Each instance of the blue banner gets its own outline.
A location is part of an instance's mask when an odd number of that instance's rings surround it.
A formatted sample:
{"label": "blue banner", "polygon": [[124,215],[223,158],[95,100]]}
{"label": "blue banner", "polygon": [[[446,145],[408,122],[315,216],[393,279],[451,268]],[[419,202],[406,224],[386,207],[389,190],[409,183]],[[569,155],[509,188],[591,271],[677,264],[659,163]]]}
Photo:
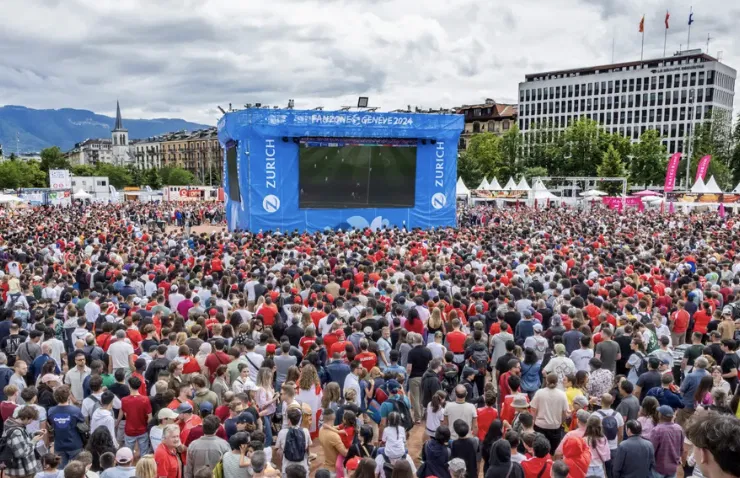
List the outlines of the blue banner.
{"label": "blue banner", "polygon": [[[225,114],[218,124],[219,138],[225,150],[224,184],[227,201],[227,220],[230,230],[242,229],[254,232],[272,230],[310,232],[327,229],[372,228],[388,227],[427,228],[455,225],[455,188],[457,177],[457,145],[464,123],[462,115],[332,112],[288,110],[249,109]],[[300,138],[369,138],[384,138],[403,139],[416,144],[417,149],[414,208],[299,209],[299,143]],[[241,199],[235,200],[229,190],[228,146],[235,144],[237,153],[235,162]]]}

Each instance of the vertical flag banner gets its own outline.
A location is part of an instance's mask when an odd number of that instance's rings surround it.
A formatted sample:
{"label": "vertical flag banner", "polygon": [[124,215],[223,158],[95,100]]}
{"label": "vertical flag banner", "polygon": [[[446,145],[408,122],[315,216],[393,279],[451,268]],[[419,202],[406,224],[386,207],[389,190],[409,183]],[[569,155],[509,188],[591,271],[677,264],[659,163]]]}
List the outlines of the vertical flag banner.
{"label": "vertical flag banner", "polygon": [[666,11],[665,22],[664,43],[664,48],[663,57],[667,56],[666,55],[667,38],[667,34],[669,27],[669,22],[670,16],[669,11]]}
{"label": "vertical flag banner", "polygon": [[694,21],[693,18],[693,7],[690,8],[690,13],[688,21],[688,25],[687,46],[687,50],[691,49],[690,48],[690,40],[691,26]]}
{"label": "vertical flag banner", "polygon": [[644,33],[644,26],[645,16],[643,15],[639,24],[639,31],[640,33]]}
{"label": "vertical flag banner", "polygon": [[711,155],[706,155],[699,160],[695,179],[695,183],[700,178],[704,181],[711,159]]}
{"label": "vertical flag banner", "polygon": [[641,61],[643,60],[644,46],[644,36],[645,38],[644,29],[645,15],[643,15],[639,25],[639,32],[642,33],[641,48]]}
{"label": "vertical flag banner", "polygon": [[675,181],[678,167],[682,154],[683,153],[677,152],[670,157],[667,169],[665,182],[664,187],[664,192],[669,192],[673,191],[675,185]]}

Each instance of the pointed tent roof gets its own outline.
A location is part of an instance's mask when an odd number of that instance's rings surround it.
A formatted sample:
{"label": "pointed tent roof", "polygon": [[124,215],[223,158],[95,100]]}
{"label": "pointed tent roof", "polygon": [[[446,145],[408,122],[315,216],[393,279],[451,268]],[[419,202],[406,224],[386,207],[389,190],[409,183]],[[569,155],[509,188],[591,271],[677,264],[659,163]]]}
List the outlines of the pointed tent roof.
{"label": "pointed tent roof", "polygon": [[516,190],[517,186],[518,185],[514,182],[513,177],[510,177],[510,178],[506,184],[503,189],[505,191]]}
{"label": "pointed tent roof", "polygon": [[719,187],[714,177],[715,176],[711,176],[709,181],[705,184],[707,194],[708,193],[718,194],[722,193],[722,191]]}
{"label": "pointed tent roof", "polygon": [[541,180],[536,180],[533,185],[531,193],[532,199],[559,199],[547,189]]}
{"label": "pointed tent roof", "polygon": [[489,184],[486,178],[484,176],[484,178],[480,184],[477,189],[480,190],[487,190],[489,186]]}
{"label": "pointed tent roof", "polygon": [[736,187],[732,192],[735,193],[740,193],[740,183],[738,183],[738,185]]}
{"label": "pointed tent roof", "polygon": [[113,131],[125,131],[125,128],[123,127],[120,106],[119,102],[117,99],[117,103],[116,118],[115,123]]}
{"label": "pointed tent roof", "polygon": [[466,186],[463,181],[462,178],[458,178],[458,180],[456,186],[456,195],[469,195],[470,191]]}
{"label": "pointed tent roof", "polygon": [[702,178],[700,176],[699,178],[691,188],[690,192],[695,193],[702,193],[706,192],[706,187]]}
{"label": "pointed tent roof", "polygon": [[492,181],[489,184],[488,190],[494,191],[498,191],[502,190],[502,188],[499,183],[497,179],[494,177]]}
{"label": "pointed tent roof", "polygon": [[521,181],[519,183],[516,188],[517,190],[526,191],[530,191],[531,189],[527,182],[526,182],[525,178],[522,177]]}

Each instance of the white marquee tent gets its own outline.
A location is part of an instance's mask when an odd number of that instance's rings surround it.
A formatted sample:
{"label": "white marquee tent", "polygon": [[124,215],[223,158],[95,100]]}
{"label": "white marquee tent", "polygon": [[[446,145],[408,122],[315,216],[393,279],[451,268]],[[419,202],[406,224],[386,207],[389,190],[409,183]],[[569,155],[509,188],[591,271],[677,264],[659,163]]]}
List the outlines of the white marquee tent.
{"label": "white marquee tent", "polygon": [[519,191],[531,191],[530,187],[524,178],[522,178],[518,185],[517,185],[515,189]]}
{"label": "white marquee tent", "polygon": [[715,194],[720,194],[723,192],[719,187],[714,177],[715,176],[711,176],[709,180],[705,185],[705,189],[707,189],[703,192]]}
{"label": "white marquee tent", "polygon": [[512,176],[510,178],[504,187],[503,190],[506,191],[516,190],[517,186]]}
{"label": "white marquee tent", "polygon": [[706,186],[702,178],[699,178],[692,187],[690,191],[690,192],[695,193],[703,193],[707,192],[706,190]]}
{"label": "white marquee tent", "polygon": [[488,189],[489,185],[489,184],[486,178],[484,176],[484,178],[480,184],[476,189],[479,190],[484,190]]}
{"label": "white marquee tent", "polygon": [[497,178],[494,177],[492,181],[489,183],[489,187],[487,189],[491,191],[501,191],[502,189],[497,179]]}
{"label": "white marquee tent", "polygon": [[456,196],[464,196],[466,197],[470,195],[470,191],[466,186],[463,181],[462,178],[458,178],[458,180],[456,184]]}

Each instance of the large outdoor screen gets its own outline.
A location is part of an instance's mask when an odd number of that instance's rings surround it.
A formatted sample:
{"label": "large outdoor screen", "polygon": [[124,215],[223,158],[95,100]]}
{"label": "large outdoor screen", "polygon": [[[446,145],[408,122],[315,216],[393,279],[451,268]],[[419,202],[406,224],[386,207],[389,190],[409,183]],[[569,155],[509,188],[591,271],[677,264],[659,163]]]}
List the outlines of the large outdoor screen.
{"label": "large outdoor screen", "polygon": [[373,208],[409,208],[415,206],[415,195],[417,140],[366,138],[301,138],[299,144],[299,185],[300,191],[299,208],[306,209]]}

